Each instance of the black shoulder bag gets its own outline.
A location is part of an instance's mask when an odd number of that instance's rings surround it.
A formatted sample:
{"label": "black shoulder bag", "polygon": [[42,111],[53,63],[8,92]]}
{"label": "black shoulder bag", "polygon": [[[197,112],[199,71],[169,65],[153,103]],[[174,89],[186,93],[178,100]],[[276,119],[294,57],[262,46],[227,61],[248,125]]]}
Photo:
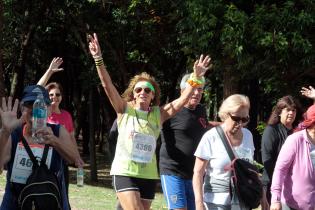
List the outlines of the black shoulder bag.
{"label": "black shoulder bag", "polygon": [[258,170],[256,166],[247,161],[242,159],[236,158],[230,145],[227,139],[221,126],[217,126],[216,129],[222,141],[231,160],[232,181],[234,185],[239,201],[243,203],[246,206],[252,208],[256,208],[259,206],[262,195],[262,184],[260,179],[258,175]]}
{"label": "black shoulder bag", "polygon": [[41,210],[62,210],[62,202],[59,184],[58,181],[57,176],[47,167],[46,162],[49,146],[45,145],[43,153],[41,160],[39,165],[34,155],[26,140],[22,136],[22,142],[33,164],[32,171],[30,175],[27,180],[26,185],[21,192],[18,199],[19,208],[23,210],[32,210],[36,209]]}

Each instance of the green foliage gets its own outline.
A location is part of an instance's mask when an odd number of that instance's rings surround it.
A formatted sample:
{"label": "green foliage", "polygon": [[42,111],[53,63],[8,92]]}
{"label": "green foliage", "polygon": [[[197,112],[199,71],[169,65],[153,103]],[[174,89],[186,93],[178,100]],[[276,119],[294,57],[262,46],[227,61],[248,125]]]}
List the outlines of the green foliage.
{"label": "green foliage", "polygon": [[[299,2],[291,0],[278,2],[274,1],[263,2],[249,1],[242,3],[244,1],[217,1],[195,0],[184,2],[180,20],[177,25],[177,29],[180,35],[179,42],[182,46],[183,52],[189,56],[193,53],[198,51],[210,53],[216,64],[215,68],[218,78],[222,78],[223,71],[226,71],[227,66],[231,66],[233,76],[239,78],[240,84],[243,88],[248,81],[254,79],[258,81],[260,88],[259,90],[262,98],[269,96],[276,97],[280,97],[284,94],[295,94],[301,85],[312,81],[305,76],[313,70],[314,58],[314,38],[313,27],[315,19],[315,5],[313,1],[307,1]],[[267,97],[266,103],[268,106],[269,100]]]}
{"label": "green foliage", "polygon": [[263,165],[256,161],[253,162],[253,163],[257,168],[260,172],[262,169],[264,169],[264,165]]}
{"label": "green foliage", "polygon": [[267,125],[265,122],[261,121],[259,121],[257,126],[256,129],[260,135],[262,135],[264,130]]}
{"label": "green foliage", "polygon": [[[3,60],[6,79],[6,87],[10,85],[16,65],[21,58],[20,54],[25,53],[25,63],[21,71],[25,73],[24,83],[35,83],[47,68],[51,59],[55,56],[63,56],[65,71],[53,78],[66,85],[66,89],[76,91],[80,94],[99,84],[95,68],[87,47],[86,38],[87,33],[97,32],[108,70],[120,93],[127,85],[130,77],[139,72],[146,71],[155,76],[162,89],[162,101],[174,98],[176,86],[181,75],[192,70],[192,63],[201,53],[210,54],[215,65],[212,71],[207,76],[209,84],[206,88],[205,99],[212,113],[221,99],[223,86],[221,81],[231,79],[223,77],[227,68],[232,69],[231,76],[240,82],[235,85],[241,87],[236,91],[251,89],[249,81],[256,80],[259,84],[258,94],[262,98],[267,97],[262,105],[269,104],[273,97],[277,98],[287,93],[292,93],[303,84],[312,82],[312,72],[315,57],[313,28],[315,20],[315,10],[314,1],[231,1],[215,0],[165,1],[143,0],[119,1],[25,1],[9,0],[4,2]],[[27,46],[22,50],[26,34],[32,32]]]}

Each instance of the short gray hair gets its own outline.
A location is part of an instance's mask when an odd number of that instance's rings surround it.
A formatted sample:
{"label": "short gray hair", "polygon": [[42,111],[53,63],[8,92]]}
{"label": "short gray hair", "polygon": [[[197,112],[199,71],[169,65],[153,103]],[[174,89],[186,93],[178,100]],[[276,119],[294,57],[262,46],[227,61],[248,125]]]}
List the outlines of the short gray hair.
{"label": "short gray hair", "polygon": [[218,114],[221,120],[221,121],[225,121],[228,117],[228,114],[232,112],[234,112],[240,107],[247,107],[249,110],[250,106],[250,102],[249,99],[246,95],[238,94],[234,94],[232,95],[231,95],[223,101],[219,109],[219,110]]}
{"label": "short gray hair", "polygon": [[191,74],[185,74],[182,78],[180,84],[180,89],[182,90],[186,88],[187,86],[187,81],[189,78]]}

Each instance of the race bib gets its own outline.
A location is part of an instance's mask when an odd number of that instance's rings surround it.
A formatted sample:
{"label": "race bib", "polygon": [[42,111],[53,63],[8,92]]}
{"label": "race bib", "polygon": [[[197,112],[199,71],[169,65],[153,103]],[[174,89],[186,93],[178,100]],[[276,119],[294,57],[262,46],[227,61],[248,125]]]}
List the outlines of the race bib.
{"label": "race bib", "polygon": [[[14,160],[11,177],[10,181],[16,183],[26,184],[27,179],[31,173],[33,164],[26,151],[23,144],[20,141],[17,146],[15,155]],[[29,145],[36,159],[40,162],[43,153],[44,147],[44,145],[32,144]],[[46,161],[46,165],[50,168],[52,155],[52,148],[50,147],[48,152]]]}
{"label": "race bib", "polygon": [[133,135],[133,143],[131,157],[132,160],[139,163],[147,163],[151,162],[152,158],[155,153],[156,143],[155,137],[153,136],[141,133],[134,132]]}

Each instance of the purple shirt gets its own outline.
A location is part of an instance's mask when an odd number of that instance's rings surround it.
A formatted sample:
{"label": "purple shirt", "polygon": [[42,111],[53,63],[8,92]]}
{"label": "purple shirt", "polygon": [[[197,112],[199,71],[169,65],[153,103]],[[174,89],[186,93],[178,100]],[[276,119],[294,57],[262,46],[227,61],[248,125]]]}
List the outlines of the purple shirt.
{"label": "purple shirt", "polygon": [[305,129],[289,136],[285,142],[279,154],[276,164],[272,180],[271,191],[272,197],[271,202],[281,202],[286,204],[292,208],[297,209],[310,210],[310,209],[314,210],[315,204],[315,173],[310,156],[310,152],[311,144],[308,139],[306,130]]}

